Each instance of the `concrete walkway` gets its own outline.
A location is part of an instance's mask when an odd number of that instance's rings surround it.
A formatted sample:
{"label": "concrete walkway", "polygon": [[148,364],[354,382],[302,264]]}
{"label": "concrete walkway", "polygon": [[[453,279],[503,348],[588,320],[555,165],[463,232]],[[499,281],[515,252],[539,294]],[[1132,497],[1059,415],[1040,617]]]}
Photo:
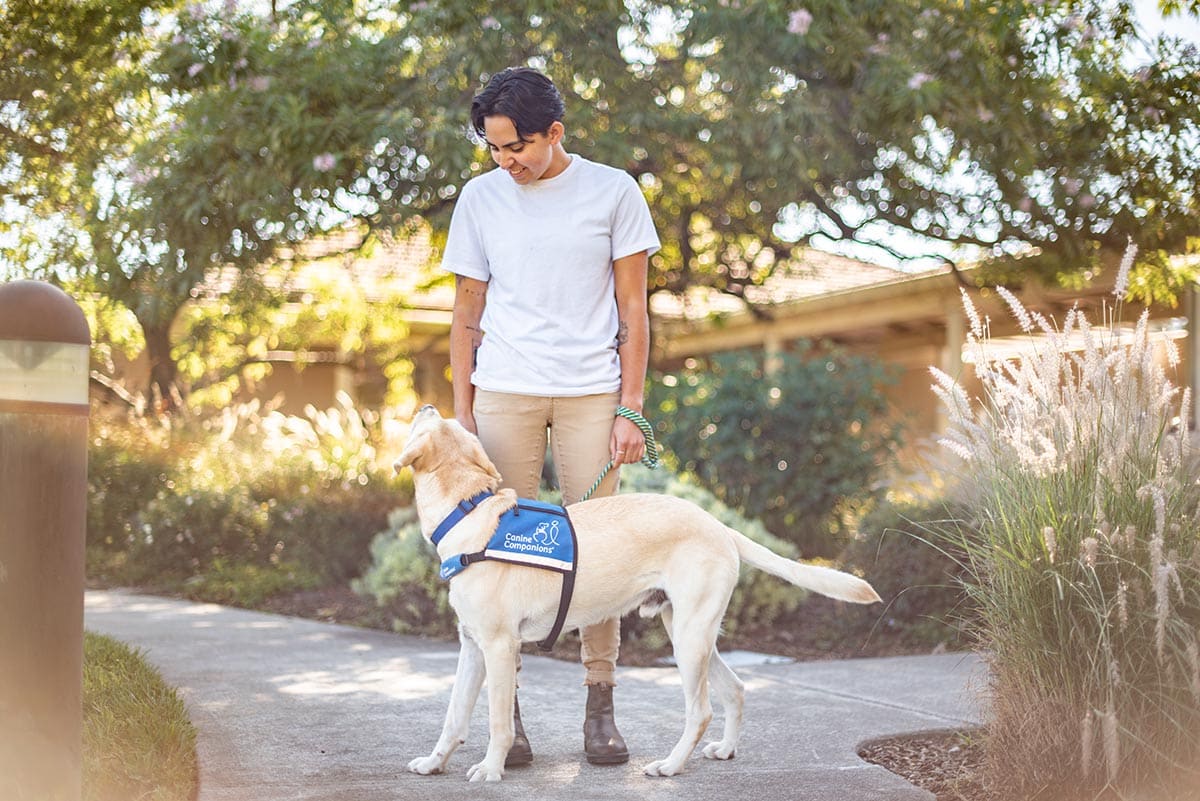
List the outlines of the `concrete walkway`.
{"label": "concrete walkway", "polygon": [[[696,754],[681,776],[646,778],[640,767],[668,752],[682,731],[684,703],[674,668],[619,668],[616,717],[633,755],[627,766],[593,767],[583,759],[581,729],[585,696],[580,665],[528,654],[523,660],[521,708],[536,758],[532,766],[510,770],[500,784],[471,784],[464,779],[467,768],[481,759],[486,747],[486,692],[479,698],[469,741],[454,754],[448,775],[421,777],[404,771],[409,759],[429,753],[440,731],[456,665],[457,645],[376,631],[116,591],[90,591],[86,597],[86,627],[139,647],[184,697],[199,733],[200,801],[369,801],[443,799],[657,801],[723,798],[745,801],[908,801],[933,797],[882,768],[862,762],[854,753],[859,743],[887,735],[977,725],[982,713],[983,670],[975,658],[961,654],[800,663],[747,658],[730,660],[747,688],[744,733],[736,760],[715,763]],[[709,734],[719,732],[719,709]]]}

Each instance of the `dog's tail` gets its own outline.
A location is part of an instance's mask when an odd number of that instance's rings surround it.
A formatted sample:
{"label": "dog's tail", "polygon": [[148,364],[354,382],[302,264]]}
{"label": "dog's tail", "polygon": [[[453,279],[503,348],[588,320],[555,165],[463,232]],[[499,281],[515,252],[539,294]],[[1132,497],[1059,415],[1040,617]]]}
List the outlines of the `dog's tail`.
{"label": "dog's tail", "polygon": [[729,530],[742,561],[758,569],[783,579],[797,586],[843,601],[865,604],[881,601],[880,597],[868,582],[847,573],[833,569],[806,564],[784,558],[733,529]]}

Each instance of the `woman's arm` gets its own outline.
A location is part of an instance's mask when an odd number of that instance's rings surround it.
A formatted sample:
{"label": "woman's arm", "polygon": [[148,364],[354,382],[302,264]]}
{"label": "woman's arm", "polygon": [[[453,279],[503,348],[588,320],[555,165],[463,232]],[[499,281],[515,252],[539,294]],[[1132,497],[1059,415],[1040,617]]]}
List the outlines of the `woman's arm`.
{"label": "woman's arm", "polygon": [[474,387],[470,381],[475,364],[476,353],[484,336],[480,324],[486,302],[487,282],[456,275],[456,290],[450,334],[450,361],[455,417],[466,429],[477,434],[473,411]]}
{"label": "woman's arm", "polygon": [[[648,252],[643,251],[614,260],[614,278],[618,317],[617,343],[621,375],[620,404],[639,413],[643,411],[646,373],[648,367],[650,338],[647,299]],[[611,446],[613,459],[617,464],[638,462],[645,452],[645,439],[640,429],[632,422],[624,418],[615,418]]]}

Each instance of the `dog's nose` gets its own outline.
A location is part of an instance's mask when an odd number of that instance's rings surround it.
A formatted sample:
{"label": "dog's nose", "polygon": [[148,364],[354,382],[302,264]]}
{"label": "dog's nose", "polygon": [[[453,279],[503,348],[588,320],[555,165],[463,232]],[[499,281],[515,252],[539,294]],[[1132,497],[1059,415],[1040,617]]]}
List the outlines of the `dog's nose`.
{"label": "dog's nose", "polygon": [[430,404],[425,404],[417,411],[422,412],[426,412],[424,411],[435,409],[434,405]]}

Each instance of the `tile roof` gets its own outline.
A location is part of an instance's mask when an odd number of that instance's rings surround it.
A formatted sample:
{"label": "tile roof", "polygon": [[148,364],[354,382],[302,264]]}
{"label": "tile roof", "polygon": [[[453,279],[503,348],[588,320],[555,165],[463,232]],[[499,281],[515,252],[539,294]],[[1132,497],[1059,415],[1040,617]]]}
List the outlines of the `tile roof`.
{"label": "tile roof", "polygon": [[809,248],[801,251],[796,264],[789,269],[769,278],[764,285],[745,289],[745,301],[731,294],[704,287],[693,288],[681,297],[660,292],[651,297],[651,314],[661,319],[694,320],[738,314],[746,311],[747,302],[759,306],[776,306],[851,292],[865,288],[908,281],[914,278],[948,272],[946,267],[918,272],[904,271]]}

